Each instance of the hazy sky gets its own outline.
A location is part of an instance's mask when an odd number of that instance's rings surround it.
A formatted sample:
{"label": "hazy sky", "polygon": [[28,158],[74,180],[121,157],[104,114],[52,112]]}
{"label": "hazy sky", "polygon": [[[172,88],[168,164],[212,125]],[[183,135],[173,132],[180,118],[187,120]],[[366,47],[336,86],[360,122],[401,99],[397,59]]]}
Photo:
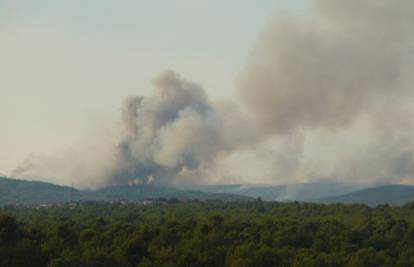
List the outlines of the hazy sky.
{"label": "hazy sky", "polygon": [[114,123],[119,119],[121,102],[128,95],[149,95],[152,78],[165,69],[170,68],[202,84],[211,98],[224,98],[233,95],[235,80],[246,61],[257,37],[274,14],[296,13],[301,14],[306,12],[305,0],[275,0],[247,1],[243,0],[209,1],[182,0],[170,1],[121,1],[97,0],[93,1],[77,0],[66,1],[46,0],[0,0],[0,173],[8,174],[13,168],[30,154],[46,154],[69,145],[85,131],[85,127],[92,122],[100,127]]}

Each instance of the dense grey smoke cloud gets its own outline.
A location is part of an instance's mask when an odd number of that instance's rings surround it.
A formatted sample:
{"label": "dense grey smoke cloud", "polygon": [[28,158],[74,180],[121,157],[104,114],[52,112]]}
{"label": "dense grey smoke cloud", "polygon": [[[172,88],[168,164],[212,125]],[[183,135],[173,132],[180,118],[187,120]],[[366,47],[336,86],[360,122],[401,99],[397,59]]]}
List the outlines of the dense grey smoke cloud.
{"label": "dense grey smoke cloud", "polygon": [[[165,184],[180,182],[201,183],[212,181],[226,182],[225,177],[235,177],[242,174],[228,169],[243,153],[246,162],[238,162],[233,169],[254,165],[251,156],[263,154],[256,150],[274,150],[265,159],[259,157],[259,161],[268,162],[270,173],[266,173],[262,164],[256,176],[268,175],[266,182],[307,181],[324,177],[362,182],[412,182],[414,170],[413,111],[409,103],[412,98],[414,41],[412,29],[414,25],[414,2],[401,0],[313,0],[315,14],[311,17],[291,17],[273,20],[261,35],[246,66],[237,82],[237,91],[240,102],[212,102],[200,85],[182,78],[171,70],[161,74],[154,82],[154,91],[149,97],[128,97],[123,106],[122,129],[120,137],[109,143],[111,147],[107,157],[91,165],[101,170],[95,172],[91,166],[80,182],[84,186],[114,184],[153,182]],[[47,170],[47,164],[30,161],[16,170],[15,176],[25,177],[38,172],[40,164]],[[331,141],[328,145],[334,148],[328,156],[322,156],[325,149],[320,139]],[[71,167],[65,163],[66,177],[73,176]],[[48,172],[49,176],[59,176],[58,166],[55,172]],[[98,182],[88,183],[92,176]],[[243,182],[255,183],[262,181],[248,180]]]}
{"label": "dense grey smoke cloud", "polygon": [[[61,156],[45,157],[33,156],[29,158],[15,170],[13,175],[18,177],[61,177],[67,182],[72,181],[81,186],[95,187],[100,185],[95,181],[91,183],[91,172],[85,173],[80,166],[79,161],[84,161],[86,165],[99,170],[96,174],[102,185],[109,184],[142,183],[154,182],[159,183],[172,183],[177,176],[203,168],[207,168],[220,153],[229,149],[232,142],[225,142],[228,134],[224,128],[224,122],[227,116],[219,113],[219,108],[215,108],[200,85],[183,79],[172,71],[166,71],[154,80],[154,91],[149,97],[139,97],[131,96],[126,99],[122,107],[122,126],[119,134],[111,140],[101,145],[108,148],[102,159],[95,162],[99,155],[91,155],[94,149],[85,154],[80,150],[60,152]],[[85,144],[89,144],[91,140],[87,138],[77,146],[86,149]],[[95,139],[100,140],[100,136],[96,134]],[[235,120],[231,119],[234,125]]]}
{"label": "dense grey smoke cloud", "polygon": [[[239,93],[262,133],[285,135],[297,132],[311,133],[324,131],[320,138],[325,138],[328,133],[334,135],[340,132],[353,132],[356,122],[363,118],[373,141],[366,147],[355,146],[352,155],[343,157],[318,170],[301,164],[297,171],[305,180],[311,177],[328,176],[338,179],[365,182],[413,182],[413,155],[414,147],[411,140],[414,134],[413,127],[409,128],[392,113],[407,104],[407,99],[412,99],[412,84],[414,42],[412,28],[414,24],[414,3],[409,1],[361,1],[319,0],[313,2],[318,16],[312,20],[293,18],[275,21],[269,25],[260,38],[251,58],[239,81]],[[403,116],[410,118],[413,114],[413,108],[404,110]],[[394,121],[393,126],[385,130],[381,125]],[[331,158],[338,157],[339,153]]]}
{"label": "dense grey smoke cloud", "polygon": [[147,97],[130,97],[125,101],[123,109],[123,123],[125,130],[124,136],[117,146],[117,157],[119,161],[116,168],[110,175],[111,180],[117,183],[134,182],[148,182],[154,180],[158,183],[169,183],[181,173],[207,167],[221,152],[229,148],[224,141],[222,116],[209,100],[201,86],[195,83],[181,79],[177,74],[171,71],[167,71],[158,77],[154,82],[154,93]]}
{"label": "dense grey smoke cloud", "polygon": [[368,146],[364,149],[361,149],[351,157],[344,160],[337,166],[335,172],[337,176],[345,178],[350,181],[355,181],[372,182],[381,184],[394,183],[414,183],[414,124],[412,107],[407,107],[408,104],[399,102],[398,106],[391,99],[389,105],[384,105],[381,109],[376,111],[376,115],[372,115],[372,128],[373,134]]}
{"label": "dense grey smoke cloud", "polygon": [[[15,169],[13,176],[50,180],[57,176],[68,184],[72,182],[81,187],[98,187],[104,185],[146,183],[169,184],[177,182],[185,182],[198,183],[208,179],[207,174],[216,165],[216,161],[235,150],[250,146],[254,143],[257,135],[235,104],[228,102],[220,102],[214,103],[209,99],[200,85],[182,78],[176,73],[172,71],[166,71],[157,77],[153,83],[154,90],[151,95],[145,97],[131,96],[126,99],[122,107],[122,116],[120,133],[114,138],[100,145],[106,149],[99,149],[98,155],[93,155],[95,148],[89,149],[85,155],[82,150],[90,147],[91,138],[84,139],[75,147],[82,148],[63,152],[58,156],[32,156]],[[100,142],[99,134],[92,137]]]}
{"label": "dense grey smoke cloud", "polygon": [[357,116],[364,112],[369,112],[372,106],[380,104],[384,97],[401,95],[405,89],[403,85],[405,70],[409,54],[412,50],[413,4],[407,1],[315,1],[319,18],[314,21],[291,20],[277,21],[269,25],[261,37],[250,62],[240,80],[240,94],[253,115],[269,133],[290,133],[298,129],[329,128],[344,128],[355,120]]}

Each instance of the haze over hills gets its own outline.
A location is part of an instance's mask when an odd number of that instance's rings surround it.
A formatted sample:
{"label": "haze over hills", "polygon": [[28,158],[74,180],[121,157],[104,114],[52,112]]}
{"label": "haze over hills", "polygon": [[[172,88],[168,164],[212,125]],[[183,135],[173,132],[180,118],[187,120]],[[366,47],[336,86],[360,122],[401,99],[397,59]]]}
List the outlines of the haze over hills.
{"label": "haze over hills", "polygon": [[189,190],[197,190],[212,193],[228,193],[241,195],[256,198],[261,198],[267,201],[298,201],[311,202],[316,201],[322,198],[336,196],[356,191],[367,187],[363,185],[356,185],[348,183],[324,182],[316,182],[314,183],[291,184],[277,185],[245,185],[241,184],[229,185],[204,185],[184,186],[178,187]]}
{"label": "haze over hills", "polygon": [[77,190],[73,190],[71,187],[57,185],[49,183],[33,181],[26,181],[6,178],[4,177],[0,177],[0,205],[15,204],[13,205],[22,204],[54,203],[69,202],[74,195],[77,199],[82,198],[83,194]]}
{"label": "haze over hills", "polygon": [[0,177],[0,206],[9,205],[55,204],[73,201],[99,200],[106,201],[118,201],[122,200],[131,201],[137,201],[146,199],[165,198],[173,198],[195,200],[193,199],[204,200],[214,199],[221,200],[247,200],[249,197],[238,195],[219,193],[209,193],[197,191],[185,190],[181,190],[173,188],[150,185],[135,185],[113,186],[94,191],[86,190],[78,190],[70,187],[57,185],[49,183],[34,181],[26,181]]}
{"label": "haze over hills", "polygon": [[389,185],[367,188],[368,186],[328,182],[281,185],[245,185],[241,184],[221,185],[185,185],[170,187],[147,184],[112,186],[106,187],[95,191],[74,189],[70,187],[35,181],[26,181],[0,177],[0,206],[9,205],[26,205],[66,203],[72,201],[86,201],[90,200],[99,201],[138,201],[146,199],[171,198],[194,200],[223,200],[227,201],[250,200],[260,198],[265,201],[273,201],[288,202],[292,201],[326,203],[359,203],[374,206],[383,204],[400,205],[414,201],[414,186],[404,185]]}
{"label": "haze over hills", "polygon": [[386,185],[377,187],[365,189],[338,196],[330,197],[319,200],[325,203],[363,203],[371,206],[382,205],[380,204],[400,205],[405,204],[409,202],[414,201],[414,186],[406,185]]}

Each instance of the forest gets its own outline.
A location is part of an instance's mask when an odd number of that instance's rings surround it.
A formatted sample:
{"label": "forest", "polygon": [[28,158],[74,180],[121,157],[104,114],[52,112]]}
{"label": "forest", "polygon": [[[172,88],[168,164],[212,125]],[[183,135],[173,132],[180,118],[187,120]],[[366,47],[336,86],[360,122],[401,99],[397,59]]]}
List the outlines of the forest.
{"label": "forest", "polygon": [[153,201],[146,203],[120,203],[90,202],[51,206],[46,208],[20,207],[7,206],[0,209],[0,267],[32,266],[66,267],[70,266],[101,267],[136,267],[153,266],[166,267],[181,266],[185,267],[220,266],[238,267],[249,266],[307,266],[321,267],[336,266],[363,267],[386,266],[409,267],[414,266],[414,203],[396,207],[386,205],[371,207],[364,205],[291,203],[266,202],[259,199],[255,201],[181,201],[172,199],[165,201]]}

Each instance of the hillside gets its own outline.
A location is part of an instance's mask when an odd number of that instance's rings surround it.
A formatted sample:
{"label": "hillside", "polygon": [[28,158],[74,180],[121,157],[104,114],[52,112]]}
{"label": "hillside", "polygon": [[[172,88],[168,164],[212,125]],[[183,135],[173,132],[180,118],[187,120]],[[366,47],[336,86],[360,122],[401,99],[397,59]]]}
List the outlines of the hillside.
{"label": "hillside", "polygon": [[404,185],[386,185],[377,187],[365,189],[350,193],[339,196],[324,198],[322,202],[330,203],[334,203],[338,202],[343,203],[362,203],[366,204],[370,206],[374,206],[382,204],[399,205],[407,203],[414,200],[414,186]]}
{"label": "hillside", "polygon": [[244,185],[240,184],[228,185],[191,185],[172,187],[165,187],[146,184],[140,185],[111,186],[94,191],[74,189],[70,187],[35,181],[26,181],[0,177],[0,206],[11,204],[16,205],[54,204],[75,201],[93,200],[112,201],[137,201],[154,198],[172,198],[194,200],[208,200],[212,199],[221,200],[246,200],[258,198],[268,201],[294,201],[328,203],[361,203],[373,206],[382,204],[399,205],[414,201],[414,186],[402,185],[389,185],[370,188],[350,184],[332,183],[314,183],[283,185]]}
{"label": "hillside", "polygon": [[261,198],[267,201],[295,201],[312,202],[322,198],[341,195],[362,189],[364,186],[350,184],[330,182],[321,182],[319,183],[287,184],[285,185],[244,185],[240,184],[226,185],[198,185],[182,186],[178,188],[190,190],[197,190],[210,193],[220,193],[235,194],[255,198]]}
{"label": "hillside", "polygon": [[0,205],[15,204],[30,204],[53,203],[69,202],[72,197],[78,199],[83,197],[82,192],[65,186],[61,186],[49,183],[34,181],[25,181],[0,177]]}
{"label": "hillside", "polygon": [[41,204],[45,203],[50,204],[62,203],[71,201],[92,200],[115,201],[123,200],[132,201],[136,201],[151,198],[162,198],[193,199],[206,200],[210,199],[229,200],[245,200],[250,198],[231,194],[215,193],[208,193],[191,190],[181,190],[173,188],[148,185],[116,186],[107,187],[96,191],[71,189],[71,187],[57,185],[49,183],[34,181],[26,181],[0,177],[0,206],[12,204],[15,205],[25,204],[26,205]]}
{"label": "hillside", "polygon": [[134,201],[141,200],[149,198],[166,198],[189,199],[208,200],[212,199],[223,200],[245,200],[250,198],[234,194],[218,193],[211,193],[203,192],[195,190],[182,190],[170,187],[156,186],[148,184],[143,184],[141,185],[135,185],[113,186],[107,187],[99,190],[95,192],[91,192],[97,199],[101,199],[109,201],[124,200]]}

